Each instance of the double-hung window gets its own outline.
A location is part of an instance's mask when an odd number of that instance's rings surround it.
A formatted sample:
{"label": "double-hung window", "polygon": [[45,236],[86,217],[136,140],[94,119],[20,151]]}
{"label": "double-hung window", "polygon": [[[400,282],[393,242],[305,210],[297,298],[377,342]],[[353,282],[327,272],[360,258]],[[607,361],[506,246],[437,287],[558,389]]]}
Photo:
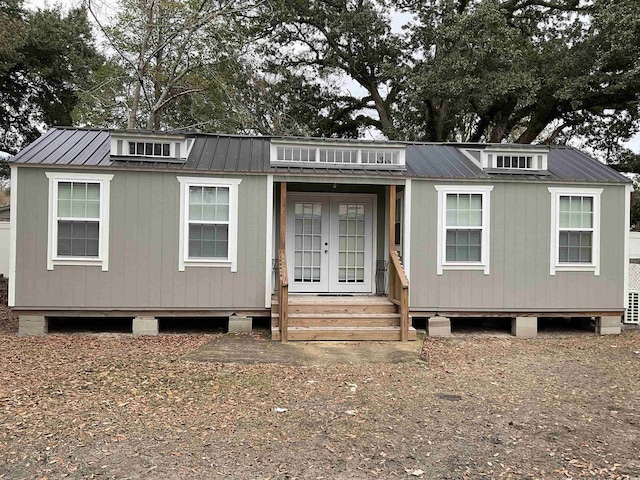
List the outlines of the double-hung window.
{"label": "double-hung window", "polygon": [[444,269],[471,270],[483,270],[485,274],[489,274],[489,247],[490,193],[494,186],[435,186],[438,193],[438,231],[437,274],[442,274]]}
{"label": "double-hung window", "polygon": [[556,271],[593,271],[595,275],[599,275],[600,226],[600,196],[603,189],[585,189],[548,187],[551,194],[551,253],[550,274],[555,275]]}
{"label": "double-hung window", "polygon": [[49,219],[47,268],[52,271],[55,265],[100,265],[104,271],[108,270],[109,207],[110,183],[113,175],[48,172],[46,174],[49,179]]}
{"label": "double-hung window", "polygon": [[192,177],[179,177],[181,195],[180,226],[180,244],[179,271],[184,271],[186,266],[215,266],[230,267],[233,272],[237,271],[237,233],[238,187],[241,179],[219,179]]}

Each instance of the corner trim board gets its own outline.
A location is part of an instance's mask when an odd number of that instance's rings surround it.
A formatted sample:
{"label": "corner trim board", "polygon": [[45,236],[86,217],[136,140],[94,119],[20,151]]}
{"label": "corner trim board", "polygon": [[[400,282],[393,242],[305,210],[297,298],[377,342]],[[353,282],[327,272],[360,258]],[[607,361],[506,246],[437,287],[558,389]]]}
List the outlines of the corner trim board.
{"label": "corner trim board", "polygon": [[274,208],[273,195],[273,189],[274,185],[273,180],[273,175],[267,175],[266,210],[266,236],[265,275],[265,308],[271,308],[272,284],[272,262],[273,240],[273,212]]}
{"label": "corner trim board", "polygon": [[11,165],[10,169],[11,175],[10,182],[11,194],[14,200],[12,203],[13,204],[10,210],[10,247],[9,270],[8,295],[8,307],[15,307],[16,288],[16,261],[17,253],[16,249],[17,241],[17,217],[19,201],[18,200],[18,169],[16,165]]}
{"label": "corner trim board", "polygon": [[622,305],[625,310],[625,321],[626,319],[626,311],[628,307],[629,296],[630,254],[630,244],[629,240],[630,230],[631,195],[633,191],[633,185],[627,184],[624,189],[625,193],[625,202],[624,213],[625,217],[624,222],[625,227],[624,246],[624,276],[623,299]]}
{"label": "corner trim board", "polygon": [[[404,230],[403,261],[405,273],[410,287],[411,287],[411,277],[410,273],[411,269],[411,216],[412,212],[411,208],[412,200],[412,179],[407,179],[405,184],[403,204],[404,206],[403,218],[404,222]],[[411,299],[411,288],[409,289],[409,306]]]}

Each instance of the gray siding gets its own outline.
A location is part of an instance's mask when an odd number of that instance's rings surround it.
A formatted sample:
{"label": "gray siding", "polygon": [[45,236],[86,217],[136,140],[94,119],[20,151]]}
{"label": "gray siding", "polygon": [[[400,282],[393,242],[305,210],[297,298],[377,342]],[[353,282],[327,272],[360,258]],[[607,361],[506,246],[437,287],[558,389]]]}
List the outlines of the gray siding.
{"label": "gray siding", "polygon": [[412,186],[412,209],[410,287],[410,303],[413,310],[459,310],[514,311],[623,309],[624,288],[624,226],[625,186],[604,186],[601,201],[601,241],[600,276],[594,276],[593,272],[557,272],[555,276],[550,276],[550,223],[551,195],[546,188],[552,184],[495,183],[491,193],[490,274],[486,275],[481,271],[462,271],[444,270],[443,275],[437,275],[437,192],[433,185],[451,183],[414,180]]}
{"label": "gray siding", "polygon": [[[179,184],[174,173],[150,172],[115,172],[111,185],[109,271],[103,272],[96,266],[55,266],[53,271],[46,270],[47,246],[48,180],[43,168],[18,168],[18,201],[20,208],[17,220],[17,262],[16,307],[110,309],[143,308],[147,309],[214,308],[243,309],[264,308],[265,294],[266,176],[245,176],[239,187],[238,272],[232,274],[229,268],[186,267],[186,272],[178,272],[179,206]],[[89,173],[99,173],[94,168]]]}

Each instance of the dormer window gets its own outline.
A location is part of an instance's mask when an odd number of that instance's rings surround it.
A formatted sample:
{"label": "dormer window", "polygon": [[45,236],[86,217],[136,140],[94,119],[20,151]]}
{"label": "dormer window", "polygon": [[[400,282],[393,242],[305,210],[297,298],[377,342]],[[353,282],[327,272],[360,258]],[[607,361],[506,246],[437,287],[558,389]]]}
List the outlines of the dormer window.
{"label": "dormer window", "polygon": [[337,165],[347,165],[351,167],[384,168],[405,167],[405,147],[401,144],[386,144],[382,145],[363,142],[348,143],[344,142],[328,142],[324,141],[310,142],[302,142],[278,140],[272,140],[271,145],[271,163],[278,164],[288,164],[292,163],[302,167],[311,167]]}
{"label": "dormer window", "polygon": [[400,151],[396,150],[362,150],[362,164],[375,164],[394,165],[398,165],[399,161]]}
{"label": "dormer window", "polygon": [[159,132],[149,133],[122,131],[110,131],[111,143],[111,154],[112,158],[127,157],[134,157],[138,161],[161,162],[185,162],[194,143],[194,138],[187,138],[185,135],[177,133],[163,133]]}
{"label": "dormer window", "polygon": [[479,167],[486,171],[494,170],[494,173],[514,173],[543,172],[548,170],[548,148],[544,146],[520,145],[491,145],[484,148],[462,148],[461,151],[474,163]]}
{"label": "dormer window", "polygon": [[129,141],[129,155],[148,156],[154,156],[171,157],[171,143],[149,142],[143,142]]}
{"label": "dormer window", "polygon": [[533,161],[533,155],[496,155],[496,168],[503,168],[526,169],[532,169]]}

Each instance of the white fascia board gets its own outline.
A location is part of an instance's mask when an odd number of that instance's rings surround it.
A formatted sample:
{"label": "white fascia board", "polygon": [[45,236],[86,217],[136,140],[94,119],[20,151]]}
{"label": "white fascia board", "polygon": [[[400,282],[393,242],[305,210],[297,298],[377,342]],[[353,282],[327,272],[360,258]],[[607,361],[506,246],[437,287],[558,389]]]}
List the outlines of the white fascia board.
{"label": "white fascia board", "polygon": [[365,148],[376,149],[404,149],[407,144],[396,142],[381,142],[361,140],[355,141],[343,141],[318,138],[316,139],[271,139],[270,144],[280,147],[285,146],[303,146],[312,147],[333,148],[344,148],[361,149]]}

